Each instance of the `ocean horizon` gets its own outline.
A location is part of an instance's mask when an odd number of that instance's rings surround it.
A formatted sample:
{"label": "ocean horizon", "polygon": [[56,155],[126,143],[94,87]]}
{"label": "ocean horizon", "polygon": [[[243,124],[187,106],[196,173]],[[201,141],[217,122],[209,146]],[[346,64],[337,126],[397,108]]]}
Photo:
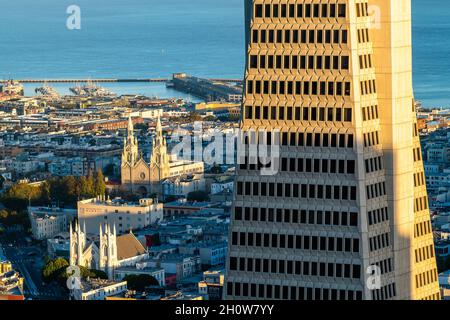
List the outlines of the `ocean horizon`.
{"label": "ocean horizon", "polygon": [[[183,72],[201,77],[243,78],[245,53],[244,36],[244,17],[243,0],[126,0],[77,0],[76,4],[81,8],[81,30],[70,30],[66,28],[67,8],[74,1],[62,0],[16,0],[3,3],[0,13],[0,34],[3,45],[0,54],[0,78],[29,79],[98,78],[143,78],[170,77],[172,73]],[[443,37],[450,36],[450,22],[446,15],[450,8],[450,3],[437,0],[413,0],[413,53],[415,97],[427,107],[450,107],[450,47]],[[163,84],[108,84],[104,86],[120,94],[128,93],[164,97],[170,96],[196,99],[166,88]],[[61,94],[68,94],[71,84],[53,85]],[[26,94],[33,94],[36,85],[26,85]]]}

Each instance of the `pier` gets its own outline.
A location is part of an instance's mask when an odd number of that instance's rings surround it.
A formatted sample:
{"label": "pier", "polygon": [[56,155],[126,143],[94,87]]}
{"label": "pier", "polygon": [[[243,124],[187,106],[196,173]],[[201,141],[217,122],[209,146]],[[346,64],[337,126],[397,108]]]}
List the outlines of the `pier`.
{"label": "pier", "polygon": [[[168,78],[125,78],[123,79],[19,79],[15,80],[19,82],[24,84],[37,83],[84,83],[88,82],[103,83],[131,83],[135,82],[156,83],[165,83],[172,80]],[[226,79],[217,78],[213,79],[207,79],[214,82],[233,83],[241,83],[243,79]],[[5,83],[10,80],[0,80],[0,83]]]}

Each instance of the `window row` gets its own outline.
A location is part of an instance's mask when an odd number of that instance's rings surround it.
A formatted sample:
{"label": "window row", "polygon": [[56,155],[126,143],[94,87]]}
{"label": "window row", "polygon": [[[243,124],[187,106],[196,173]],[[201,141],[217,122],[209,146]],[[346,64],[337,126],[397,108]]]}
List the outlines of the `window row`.
{"label": "window row", "polygon": [[376,265],[380,270],[382,275],[393,272],[394,270],[392,260],[391,258],[390,258],[374,263],[375,267]]}
{"label": "window row", "polygon": [[360,84],[361,94],[364,95],[375,94],[376,92],[376,83],[374,79],[370,80],[361,81]]}
{"label": "window row", "polygon": [[385,234],[378,235],[370,238],[369,240],[369,244],[370,250],[371,252],[381,250],[381,249],[389,247],[390,245],[389,233],[383,233]]}
{"label": "window row", "polygon": [[247,283],[231,282],[227,282],[227,295],[231,296],[242,297],[266,299],[302,300],[310,301],[314,300],[321,301],[342,301],[363,300],[363,296],[362,291],[356,290],[346,290],[323,288],[300,287],[292,286],[282,286],[278,285]]}
{"label": "window row", "polygon": [[371,105],[373,106],[364,107],[362,111],[363,121],[368,121],[376,119],[379,119],[378,110],[378,106],[376,105]]}
{"label": "window row", "polygon": [[368,221],[370,226],[384,222],[389,221],[388,210],[387,206],[383,208],[377,209],[370,211],[368,211]]}
{"label": "window row", "polygon": [[421,288],[430,284],[433,283],[437,282],[438,278],[438,274],[437,269],[433,269],[416,275],[415,278],[416,288]]}
{"label": "window row", "polygon": [[434,247],[433,245],[429,245],[415,250],[415,262],[418,263],[431,259],[435,257],[434,251]]}
{"label": "window row", "polygon": [[379,289],[376,289],[372,291],[372,299],[375,300],[386,300],[394,298],[396,295],[396,288],[395,283],[391,283]]}
{"label": "window row", "polygon": [[416,213],[421,211],[426,210],[429,208],[428,205],[428,198],[427,196],[423,196],[425,197],[416,198],[414,204],[414,212],[416,212]]}
{"label": "window row", "polygon": [[414,123],[413,126],[413,137],[418,137],[419,133],[417,123]]}
{"label": "window row", "polygon": [[366,29],[358,29],[358,43],[368,43],[369,41],[369,29],[365,28]]}
{"label": "window row", "polygon": [[299,56],[295,55],[250,55],[249,62],[249,69],[266,69],[309,70],[349,70],[349,56],[333,56],[329,55],[325,56],[316,56],[312,55],[308,56],[304,55]]}
{"label": "window row", "polygon": [[317,29],[304,30],[266,29],[254,29],[252,33],[252,43],[257,44],[330,44],[347,44],[348,40],[348,30],[333,30],[329,29],[323,30]]}
{"label": "window row", "polygon": [[364,136],[364,147],[370,147],[375,146],[380,144],[379,134],[378,131],[374,131],[372,132],[364,133],[363,138]]}
{"label": "window row", "polygon": [[262,259],[230,257],[230,271],[255,272],[259,272],[271,274],[294,275],[327,277],[334,278],[357,279],[361,279],[361,266],[358,264],[351,264],[331,263],[319,262],[279,260],[273,259]]}
{"label": "window row", "polygon": [[274,95],[278,94],[283,95],[308,95],[351,96],[351,86],[350,82],[330,81],[277,81],[247,80],[246,89],[248,94],[270,94]]}
{"label": "window row", "polygon": [[284,146],[315,147],[347,148],[352,149],[354,146],[354,134],[318,133],[290,132],[292,133],[284,132],[281,133],[277,132],[257,132],[246,132],[243,136],[243,145],[255,145],[259,144],[265,145],[280,144]]}
{"label": "window row", "polygon": [[355,174],[355,160],[342,160],[330,159],[290,158],[281,158],[281,171],[284,172],[312,173],[320,173],[343,174]]}
{"label": "window row", "polygon": [[385,182],[379,182],[381,183],[377,183],[366,186],[367,199],[370,200],[372,199],[381,197],[386,195],[386,187]]}
{"label": "window row", "polygon": [[356,201],[357,196],[356,187],[354,186],[338,186],[324,185],[279,183],[253,182],[247,182],[237,181],[237,195],[244,196],[255,196],[289,198],[317,199],[328,200],[347,200]]}
{"label": "window row", "polygon": [[245,119],[264,120],[310,121],[318,121],[323,122],[327,121],[332,122],[352,122],[353,117],[351,108],[342,108],[338,107],[334,108],[316,107],[304,107],[264,106],[245,106]]}
{"label": "window row", "polygon": [[431,222],[429,219],[428,221],[420,222],[415,224],[415,229],[414,236],[415,238],[419,237],[432,233],[432,229]]}
{"label": "window row", "polygon": [[421,299],[422,300],[433,300],[431,301],[437,300],[441,300],[441,298],[440,293],[436,293],[432,294]]}
{"label": "window row", "polygon": [[239,246],[256,247],[273,248],[290,249],[319,251],[338,252],[357,253],[360,251],[359,244],[359,239],[332,237],[313,236],[305,235],[293,235],[260,233],[232,232],[232,246]]}
{"label": "window row", "polygon": [[356,6],[357,17],[368,17],[369,15],[368,3],[366,2],[362,2],[364,3],[357,3]]}
{"label": "window row", "polygon": [[311,3],[303,4],[290,3],[286,4],[262,4],[256,3],[254,9],[254,17],[257,18],[346,18],[346,3],[337,3],[309,4]]}
{"label": "window row", "polygon": [[383,170],[383,160],[381,156],[377,156],[379,157],[376,157],[368,159],[365,160],[365,169],[366,173],[371,173]]}
{"label": "window row", "polygon": [[296,223],[314,225],[337,226],[349,226],[358,227],[358,213],[354,212],[327,211],[317,210],[318,211],[310,210],[262,208],[235,207],[235,221],[269,222],[286,223]]}
{"label": "window row", "polygon": [[359,65],[360,69],[366,69],[371,68],[373,67],[372,60],[372,56],[369,54],[359,55]]}
{"label": "window row", "polygon": [[424,186],[426,184],[426,180],[425,177],[424,172],[419,172],[414,174],[414,186],[417,187]]}
{"label": "window row", "polygon": [[414,162],[417,162],[422,161],[421,148],[419,147],[413,149],[413,156]]}
{"label": "window row", "polygon": [[[320,159],[313,159],[309,158],[305,159],[301,158],[281,158],[281,166],[280,168],[281,172],[304,173],[319,173],[342,174],[355,174],[355,161],[353,160]],[[249,160],[246,158],[240,165],[240,170],[260,171],[262,167],[255,164],[251,165]]]}

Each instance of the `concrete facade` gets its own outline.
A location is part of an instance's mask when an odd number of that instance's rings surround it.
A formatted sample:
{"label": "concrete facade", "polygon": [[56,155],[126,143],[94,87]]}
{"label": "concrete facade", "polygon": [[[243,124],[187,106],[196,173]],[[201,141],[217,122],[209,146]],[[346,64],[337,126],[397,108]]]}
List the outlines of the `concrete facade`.
{"label": "concrete facade", "polygon": [[[244,133],[243,144],[272,141],[279,136],[279,157],[272,158],[272,165],[280,162],[274,175],[260,174],[262,166],[250,162],[255,155],[246,150],[237,172],[235,198],[231,229],[225,299],[371,300],[440,299],[432,232],[428,227],[430,219],[412,87],[411,0],[288,1],[246,0],[247,52],[243,109],[241,128]],[[366,285],[373,279],[374,271],[380,281],[374,285]],[[261,135],[246,134],[251,130],[259,131]]]}

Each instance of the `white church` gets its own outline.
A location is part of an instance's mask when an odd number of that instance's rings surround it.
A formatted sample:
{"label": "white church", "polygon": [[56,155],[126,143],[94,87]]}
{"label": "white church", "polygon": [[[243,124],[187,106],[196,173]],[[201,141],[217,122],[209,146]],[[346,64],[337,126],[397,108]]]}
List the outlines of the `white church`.
{"label": "white church", "polygon": [[107,223],[103,227],[99,225],[99,236],[95,236],[91,237],[87,235],[85,224],[83,228],[76,222],[74,230],[70,224],[70,265],[76,265],[85,267],[91,269],[100,270],[105,272],[111,280],[114,278],[114,270],[121,267],[135,266],[139,262],[148,259],[149,256],[147,251],[139,240],[131,233],[119,236],[117,236],[115,225],[111,228]]}

